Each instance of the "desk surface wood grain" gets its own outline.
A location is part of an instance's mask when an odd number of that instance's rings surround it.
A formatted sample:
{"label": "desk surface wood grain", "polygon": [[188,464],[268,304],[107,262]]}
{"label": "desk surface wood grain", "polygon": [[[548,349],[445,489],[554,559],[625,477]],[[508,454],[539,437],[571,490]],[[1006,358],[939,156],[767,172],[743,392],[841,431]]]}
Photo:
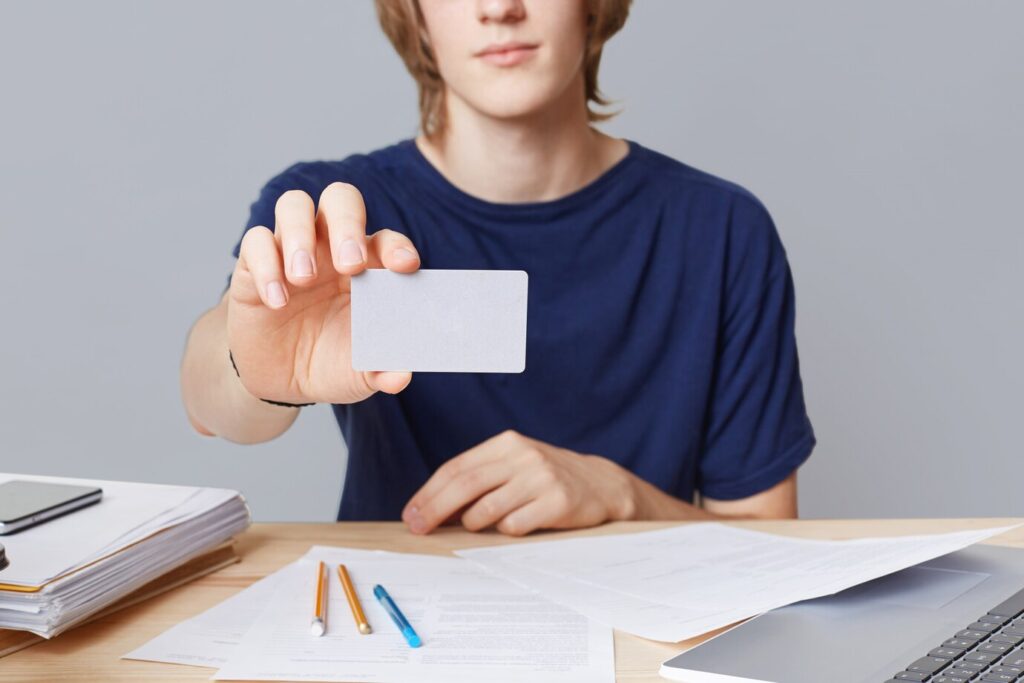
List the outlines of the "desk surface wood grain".
{"label": "desk surface wood grain", "polygon": [[[238,549],[242,562],[157,597],[0,660],[0,681],[51,683],[94,682],[209,681],[213,669],[124,660],[120,657],[175,624],[209,608],[262,577],[301,556],[313,544],[447,555],[454,549],[476,546],[520,542],[494,533],[473,534],[451,526],[426,537],[410,536],[400,523],[256,524],[239,539]],[[1013,524],[1021,519],[924,520],[812,520],[739,522],[737,526],[780,534],[822,539],[839,539],[943,532]],[[700,638],[677,644],[657,643],[615,632],[616,669],[618,681],[661,681],[657,674],[661,661],[698,643]],[[665,523],[636,522],[611,524],[582,531],[536,534],[525,541],[648,530],[670,526]],[[990,540],[996,544],[1024,547],[1024,527]]]}

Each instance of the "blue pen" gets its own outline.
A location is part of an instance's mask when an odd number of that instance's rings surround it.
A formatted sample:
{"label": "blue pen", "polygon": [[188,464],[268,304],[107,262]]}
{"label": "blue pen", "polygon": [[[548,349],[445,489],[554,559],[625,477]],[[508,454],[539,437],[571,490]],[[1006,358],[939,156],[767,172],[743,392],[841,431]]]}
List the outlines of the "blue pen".
{"label": "blue pen", "polygon": [[380,603],[387,612],[408,643],[410,647],[417,648],[422,645],[422,641],[408,621],[384,587],[377,584],[374,588],[374,594]]}

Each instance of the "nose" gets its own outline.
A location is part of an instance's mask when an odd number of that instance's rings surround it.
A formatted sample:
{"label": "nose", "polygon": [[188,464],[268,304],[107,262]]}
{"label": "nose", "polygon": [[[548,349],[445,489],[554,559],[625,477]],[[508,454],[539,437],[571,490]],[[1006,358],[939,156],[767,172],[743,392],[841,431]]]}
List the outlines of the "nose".
{"label": "nose", "polygon": [[523,20],[526,15],[526,11],[523,0],[478,0],[478,19],[483,23],[513,23]]}

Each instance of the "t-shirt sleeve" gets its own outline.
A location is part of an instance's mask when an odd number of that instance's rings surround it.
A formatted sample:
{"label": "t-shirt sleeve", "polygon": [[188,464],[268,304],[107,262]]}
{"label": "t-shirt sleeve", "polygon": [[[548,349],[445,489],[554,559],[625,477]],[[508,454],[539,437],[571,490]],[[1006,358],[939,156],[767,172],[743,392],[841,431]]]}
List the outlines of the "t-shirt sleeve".
{"label": "t-shirt sleeve", "polygon": [[744,498],[768,489],[785,479],[808,458],[816,442],[805,407],[795,336],[795,300],[793,280],[783,247],[769,213],[756,200],[744,198],[735,205],[728,230],[719,344],[701,461],[698,466],[697,489],[708,498],[727,500]]}

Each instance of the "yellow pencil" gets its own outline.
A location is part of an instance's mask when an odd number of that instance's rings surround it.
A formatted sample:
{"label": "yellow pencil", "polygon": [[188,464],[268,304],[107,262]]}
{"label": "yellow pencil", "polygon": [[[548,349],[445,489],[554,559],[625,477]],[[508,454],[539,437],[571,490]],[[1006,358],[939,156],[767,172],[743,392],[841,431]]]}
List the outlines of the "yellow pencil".
{"label": "yellow pencil", "polygon": [[317,565],[316,589],[314,611],[310,629],[313,636],[320,637],[326,632],[327,586],[325,579],[325,565],[321,560]]}
{"label": "yellow pencil", "polygon": [[356,624],[358,629],[361,634],[368,634],[372,633],[372,629],[368,623],[346,568],[344,564],[339,564],[337,570]]}

